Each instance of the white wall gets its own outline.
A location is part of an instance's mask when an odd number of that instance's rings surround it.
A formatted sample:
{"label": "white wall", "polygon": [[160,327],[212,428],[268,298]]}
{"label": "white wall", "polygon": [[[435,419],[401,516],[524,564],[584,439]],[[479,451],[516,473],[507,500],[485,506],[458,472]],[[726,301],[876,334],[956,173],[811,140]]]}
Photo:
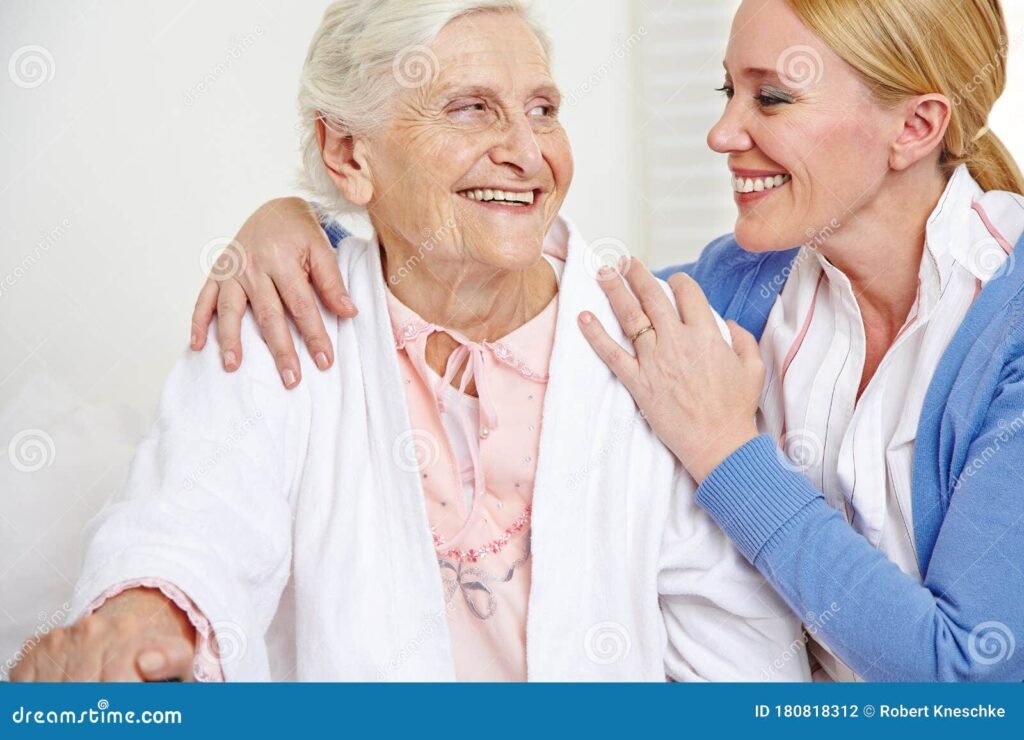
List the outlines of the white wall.
{"label": "white wall", "polygon": [[1024,126],[1021,122],[1024,117],[1024,0],[1003,0],[1003,5],[1007,20],[1010,42],[1008,84],[1006,94],[998,103],[991,117],[991,127],[1004,142],[1020,163],[1024,161]]}

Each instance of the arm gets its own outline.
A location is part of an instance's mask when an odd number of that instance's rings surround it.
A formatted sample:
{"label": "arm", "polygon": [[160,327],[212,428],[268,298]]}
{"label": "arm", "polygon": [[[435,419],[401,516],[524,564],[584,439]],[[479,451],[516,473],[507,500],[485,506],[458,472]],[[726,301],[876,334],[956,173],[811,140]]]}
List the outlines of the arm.
{"label": "arm", "polygon": [[[316,300],[317,295],[329,311],[341,318],[352,318],[357,312],[345,288],[329,238],[314,208],[301,198],[282,198],[265,203],[246,221],[231,247],[242,252],[237,261],[241,268],[229,274],[209,278],[199,294],[192,318],[191,348],[197,351],[205,347],[212,318],[216,312],[219,319],[217,329],[223,367],[228,373],[237,370],[242,362],[241,321],[250,300],[261,332],[274,358],[278,373],[286,388],[293,388],[301,382],[302,369],[288,323],[293,321],[317,368],[324,371],[334,363],[334,356]],[[335,225],[330,237],[336,239],[340,234]]]}
{"label": "arm", "polygon": [[[828,620],[819,620],[818,635],[854,670],[869,680],[888,681],[1024,681],[1024,652],[1018,644],[1024,637],[1024,463],[1024,436],[1007,436],[1005,421],[1017,418],[1024,407],[1024,381],[1004,384],[970,449],[968,460],[986,460],[953,494],[922,583],[904,573],[848,525],[803,476],[782,466],[772,439],[759,436],[727,458],[702,484],[697,498],[799,614],[829,614]],[[1007,375],[1022,378],[1024,359]]]}
{"label": "arm", "polygon": [[[170,583],[184,594],[210,624],[218,642],[235,646],[230,659],[221,656],[226,677],[268,678],[267,658],[263,640],[290,572],[292,510],[290,502],[300,478],[308,437],[310,402],[307,392],[290,393],[280,386],[272,356],[257,352],[235,378],[221,371],[218,344],[212,341],[201,353],[189,353],[175,366],[163,390],[157,421],[135,455],[124,494],[92,523],[81,576],[73,600],[73,614],[80,614],[112,585],[144,579]],[[243,340],[257,342],[258,332],[250,312],[242,321]]]}
{"label": "arm", "polygon": [[847,524],[804,477],[786,467],[772,438],[757,435],[754,416],[765,370],[754,338],[733,324],[734,353],[713,330],[712,313],[693,278],[672,277],[680,314],[642,271],[634,268],[628,276],[639,300],[625,295],[611,282],[603,283],[621,324],[654,322],[655,342],[641,337],[635,358],[616,344],[594,319],[580,323],[591,344],[630,391],[659,436],[701,485],[696,499],[819,637],[858,674],[872,680],[1024,680],[1024,651],[1012,649],[1024,632],[1024,494],[1024,435],[1007,435],[1009,420],[1017,419],[1024,404],[1024,356],[1005,369],[1002,382],[970,447],[968,460],[985,461],[954,492],[921,583],[904,573]]}
{"label": "arm", "polygon": [[672,679],[680,681],[809,681],[810,676],[801,624],[767,582],[740,554],[711,519],[696,503],[694,485],[689,476],[680,470],[662,546],[659,592],[669,642],[665,670]]}

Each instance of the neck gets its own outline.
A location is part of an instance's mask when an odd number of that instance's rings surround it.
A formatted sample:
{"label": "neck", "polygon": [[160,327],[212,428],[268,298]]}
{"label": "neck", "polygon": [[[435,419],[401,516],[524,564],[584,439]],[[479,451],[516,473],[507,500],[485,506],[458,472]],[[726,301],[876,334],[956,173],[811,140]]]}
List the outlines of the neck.
{"label": "neck", "polygon": [[823,256],[845,274],[850,281],[864,320],[866,331],[874,327],[884,334],[895,336],[902,327],[916,298],[920,268],[925,246],[927,222],[947,186],[947,179],[936,170],[925,170],[918,172],[906,172],[892,175],[868,203],[858,205],[856,212],[848,215],[820,250]]}
{"label": "neck", "polygon": [[458,332],[474,342],[494,341],[510,333],[541,313],[556,295],[558,288],[554,271],[544,258],[526,270],[507,270],[466,259],[416,259],[399,249],[382,248],[384,274],[391,293],[426,321]]}

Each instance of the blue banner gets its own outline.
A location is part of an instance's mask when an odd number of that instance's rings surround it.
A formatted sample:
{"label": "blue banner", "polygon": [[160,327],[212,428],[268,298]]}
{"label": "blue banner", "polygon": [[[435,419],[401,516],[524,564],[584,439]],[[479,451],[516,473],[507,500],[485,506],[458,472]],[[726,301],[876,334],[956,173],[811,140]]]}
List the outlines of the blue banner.
{"label": "blue banner", "polygon": [[334,737],[362,736],[387,737],[481,736],[485,738],[543,735],[618,737],[696,737],[692,733],[714,733],[713,739],[743,737],[886,738],[943,737],[1024,738],[1024,686],[1019,684],[975,685],[901,684],[708,685],[686,684],[646,685],[493,685],[471,684],[415,685],[310,684],[0,684],[0,738],[61,737],[201,737],[234,738],[291,737],[302,731],[323,731]]}

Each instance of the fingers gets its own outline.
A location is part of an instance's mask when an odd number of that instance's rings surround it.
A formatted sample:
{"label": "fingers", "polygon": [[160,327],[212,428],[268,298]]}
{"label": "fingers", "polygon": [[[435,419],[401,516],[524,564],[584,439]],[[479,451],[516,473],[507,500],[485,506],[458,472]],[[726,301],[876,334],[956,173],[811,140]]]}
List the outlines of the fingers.
{"label": "fingers", "polygon": [[732,347],[744,368],[751,376],[763,379],[764,365],[759,345],[755,337],[734,321],[730,320],[726,322],[732,339]]}
{"label": "fingers", "polygon": [[286,287],[278,286],[283,302],[305,342],[309,352],[319,370],[327,370],[333,362],[333,352],[313,290],[305,274],[300,274]]}
{"label": "fingers", "polygon": [[[652,324],[637,298],[631,293],[629,288],[614,269],[609,267],[604,267],[598,273],[599,283],[606,296],[621,327],[628,337],[632,338],[639,332]],[[644,347],[655,344],[655,332],[648,332],[636,340],[638,352]]]}
{"label": "fingers", "polygon": [[[59,653],[60,644],[66,637],[62,628],[58,628],[34,643],[27,643],[22,647],[21,659],[11,672],[10,677],[11,682],[59,682],[64,681],[63,659]],[[54,641],[55,636],[57,640],[56,645]]]}
{"label": "fingers", "polygon": [[183,639],[150,643],[137,653],[135,666],[143,679],[147,681],[167,681],[171,680],[190,681],[194,678],[193,667],[194,647]]}
{"label": "fingers", "polygon": [[351,318],[358,314],[358,310],[352,302],[342,278],[335,253],[322,230],[319,230],[323,236],[323,246],[310,250],[310,274],[313,285],[324,304],[328,309],[341,318]]}
{"label": "fingers", "polygon": [[18,661],[9,673],[9,680],[13,683],[34,681],[36,673],[34,663],[34,657],[32,654],[36,646],[27,641],[22,647],[18,654],[20,657]]}
{"label": "fingers", "polygon": [[220,285],[217,281],[208,278],[199,295],[192,315],[190,345],[191,349],[198,351],[202,349],[206,344],[208,329],[214,313],[217,307]]}
{"label": "fingers", "polygon": [[641,261],[635,258],[630,258],[626,264],[624,274],[632,291],[639,300],[643,311],[656,331],[664,333],[672,330],[679,322],[679,315],[659,282]]}
{"label": "fingers", "polygon": [[223,366],[226,371],[232,372],[240,366],[242,359],[242,347],[240,337],[241,322],[248,304],[248,297],[242,285],[235,278],[220,283],[217,304],[217,313],[218,319],[217,332]]}
{"label": "fingers", "polygon": [[692,328],[718,331],[713,312],[702,290],[695,280],[684,273],[676,273],[668,280],[675,296],[680,316],[684,324]]}
{"label": "fingers", "polygon": [[269,277],[264,275],[256,278],[253,283],[252,302],[254,315],[262,335],[274,357],[280,376],[286,388],[291,389],[297,386],[301,379],[300,365],[288,325],[284,307],[276,288]]}
{"label": "fingers", "polygon": [[634,383],[639,373],[639,364],[636,358],[620,346],[615,340],[610,337],[598,319],[592,314],[588,312],[582,312],[578,318],[580,327],[585,337],[597,354],[621,382],[632,392],[635,387]]}

